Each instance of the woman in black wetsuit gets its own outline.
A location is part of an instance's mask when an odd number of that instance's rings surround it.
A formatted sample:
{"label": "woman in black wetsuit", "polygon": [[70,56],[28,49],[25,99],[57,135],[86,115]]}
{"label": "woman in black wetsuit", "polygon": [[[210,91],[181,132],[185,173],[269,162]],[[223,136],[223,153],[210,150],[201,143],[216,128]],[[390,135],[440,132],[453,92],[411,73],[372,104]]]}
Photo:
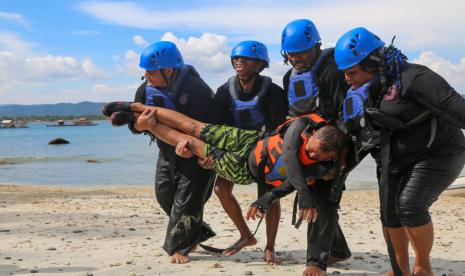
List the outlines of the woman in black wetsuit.
{"label": "woman in black wetsuit", "polygon": [[[375,35],[364,28],[356,28],[344,34],[338,41],[335,48],[335,58],[339,69],[344,70],[346,80],[351,86],[344,102],[343,110],[346,126],[353,136],[359,153],[370,152],[376,160],[381,204],[381,218],[384,234],[390,255],[393,271],[387,275],[433,275],[429,258],[433,243],[433,226],[428,210],[438,197],[457,177],[461,171],[465,162],[465,140],[461,128],[465,128],[465,99],[456,92],[441,76],[424,66],[408,63],[405,56],[393,46],[384,47],[384,43]],[[409,264],[408,251],[409,242],[415,251],[415,263],[412,271]]]}

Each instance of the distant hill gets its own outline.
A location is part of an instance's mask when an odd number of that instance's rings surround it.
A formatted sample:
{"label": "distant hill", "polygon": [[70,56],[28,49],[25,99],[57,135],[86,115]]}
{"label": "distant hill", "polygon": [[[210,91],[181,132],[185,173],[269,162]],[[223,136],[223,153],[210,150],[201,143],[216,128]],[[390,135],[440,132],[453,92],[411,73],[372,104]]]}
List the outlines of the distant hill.
{"label": "distant hill", "polygon": [[84,102],[74,104],[70,103],[47,104],[29,105],[19,105],[15,104],[7,105],[0,105],[0,117],[18,118],[23,117],[32,117],[61,116],[75,116],[77,117],[82,116],[97,115],[101,115],[101,110],[104,103]]}

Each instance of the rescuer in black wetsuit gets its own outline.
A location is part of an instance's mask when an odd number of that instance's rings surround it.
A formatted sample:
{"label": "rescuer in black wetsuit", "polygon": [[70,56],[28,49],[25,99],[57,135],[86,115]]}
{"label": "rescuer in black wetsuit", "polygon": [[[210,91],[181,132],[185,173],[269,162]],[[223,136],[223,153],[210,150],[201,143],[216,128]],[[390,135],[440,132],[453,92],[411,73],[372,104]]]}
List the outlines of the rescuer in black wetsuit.
{"label": "rescuer in black wetsuit", "polygon": [[[213,178],[212,171],[201,168],[197,163],[197,158],[182,159],[176,155],[173,147],[156,138],[159,150],[155,178],[155,194],[158,202],[169,218],[163,249],[171,256],[174,263],[184,263],[188,261],[188,253],[197,245],[216,234],[202,221],[204,204],[211,194]],[[144,69],[146,81],[137,90],[134,101],[154,106],[159,106],[173,109],[195,119],[208,122],[211,120],[213,96],[213,92],[203,80],[192,66],[184,64],[181,54],[172,42],[162,41],[149,46],[142,52],[140,60],[140,67]],[[138,133],[138,124],[130,124],[130,129]]]}
{"label": "rescuer in black wetsuit", "polygon": [[[331,124],[339,127],[343,126],[339,115],[348,86],[343,77],[343,72],[338,69],[335,63],[332,48],[321,50],[321,37],[312,21],[305,19],[299,19],[289,23],[282,32],[281,47],[285,63],[289,63],[294,67],[286,73],[283,79],[283,86],[288,98],[290,113],[295,116],[316,112]],[[321,273],[326,270],[327,265],[350,258],[351,254],[339,223],[338,208],[347,173],[357,165],[350,154],[339,182],[334,187],[335,181],[320,179],[313,188],[318,200],[318,218],[316,222],[308,225],[307,244],[307,270],[303,273]],[[302,204],[315,205],[314,201],[306,203],[302,200]],[[330,196],[332,192],[332,188],[334,196]]]}
{"label": "rescuer in black wetsuit", "polygon": [[[346,80],[351,86],[343,105],[344,118],[347,128],[353,136],[357,152],[369,151],[376,160],[381,204],[381,218],[384,234],[390,255],[394,275],[433,275],[429,258],[433,243],[434,234],[429,208],[438,198],[441,193],[455,180],[461,171],[465,162],[465,140],[461,128],[465,128],[465,99],[456,92],[442,77],[425,66],[408,63],[405,56],[392,45],[384,48],[384,43],[375,35],[366,29],[359,27],[351,30],[343,35],[338,41],[335,48],[335,58],[339,69],[344,70]],[[409,242],[415,251],[415,263],[412,271],[409,264],[408,248]]]}

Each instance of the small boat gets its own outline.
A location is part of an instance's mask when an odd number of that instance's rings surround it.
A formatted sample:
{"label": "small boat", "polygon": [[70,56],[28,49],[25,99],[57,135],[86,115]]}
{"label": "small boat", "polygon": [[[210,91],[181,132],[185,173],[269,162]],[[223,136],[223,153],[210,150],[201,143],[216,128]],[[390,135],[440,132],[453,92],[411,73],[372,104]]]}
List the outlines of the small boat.
{"label": "small boat", "polygon": [[0,128],[28,128],[27,123],[26,121],[16,120],[2,120],[0,123]]}
{"label": "small boat", "polygon": [[83,117],[83,118],[76,119],[72,121],[72,124],[66,124],[64,120],[58,120],[56,124],[48,124],[45,126],[50,127],[55,127],[74,126],[96,126],[97,124],[92,122],[90,119],[86,118]]}

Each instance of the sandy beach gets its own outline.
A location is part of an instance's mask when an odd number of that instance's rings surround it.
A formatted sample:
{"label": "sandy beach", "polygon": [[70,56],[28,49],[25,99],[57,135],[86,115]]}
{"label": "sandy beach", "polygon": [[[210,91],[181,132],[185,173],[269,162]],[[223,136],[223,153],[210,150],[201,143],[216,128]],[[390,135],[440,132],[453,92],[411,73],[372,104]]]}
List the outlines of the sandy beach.
{"label": "sandy beach", "polygon": [[[165,233],[167,218],[154,200],[153,189],[149,187],[126,187],[81,189],[32,186],[0,185],[0,275],[170,275],[300,275],[304,268],[306,252],[306,226],[297,230],[290,224],[293,196],[283,200],[283,212],[277,240],[277,252],[284,262],[279,266],[264,265],[262,248],[265,243],[265,227],[259,228],[257,246],[249,247],[231,257],[211,255],[200,249],[191,254],[190,263],[182,265],[169,263],[169,258],[161,248]],[[378,210],[378,199],[376,191],[350,191],[345,193],[340,212],[342,226],[353,254],[351,259],[328,268],[328,274],[361,275],[378,275],[388,269],[388,259],[381,234]],[[463,211],[465,204],[465,189],[445,193],[431,209],[436,235],[431,259],[436,275],[465,275],[465,215]],[[217,232],[217,237],[210,240],[206,244],[222,247],[232,244],[238,237],[236,230],[221,208],[218,199],[213,194],[205,209],[205,220]],[[240,186],[234,189],[244,210],[255,198],[256,188]],[[250,228],[255,228],[256,222],[249,222]]]}

